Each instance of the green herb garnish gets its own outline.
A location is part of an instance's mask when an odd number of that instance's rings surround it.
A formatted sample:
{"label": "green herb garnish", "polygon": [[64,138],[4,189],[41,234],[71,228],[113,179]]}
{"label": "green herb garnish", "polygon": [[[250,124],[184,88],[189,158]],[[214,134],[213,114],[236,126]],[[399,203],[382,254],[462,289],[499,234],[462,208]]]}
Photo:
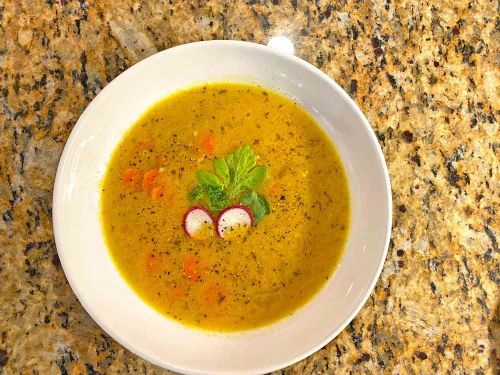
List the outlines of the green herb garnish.
{"label": "green herb garnish", "polygon": [[189,194],[190,199],[194,202],[205,202],[211,212],[217,213],[232,204],[240,203],[250,208],[254,216],[254,221],[258,222],[266,215],[270,213],[270,207],[268,202],[264,196],[255,192],[261,186],[267,177],[267,166],[256,166],[257,161],[257,157],[251,149],[249,145],[244,145],[235,152],[227,155],[225,158],[217,158],[212,165],[215,173],[204,170],[199,170],[196,174],[198,184]]}
{"label": "green herb garnish", "polygon": [[259,194],[254,191],[250,193],[241,195],[241,203],[251,209],[254,217],[254,222],[258,222],[266,215],[270,213],[270,206],[266,198],[260,194]]}

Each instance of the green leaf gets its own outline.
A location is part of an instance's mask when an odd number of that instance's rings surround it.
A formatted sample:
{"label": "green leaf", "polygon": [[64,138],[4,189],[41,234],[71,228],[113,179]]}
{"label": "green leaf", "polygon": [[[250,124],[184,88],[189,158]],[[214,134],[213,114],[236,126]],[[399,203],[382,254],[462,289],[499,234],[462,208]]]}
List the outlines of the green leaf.
{"label": "green leaf", "polygon": [[241,184],[245,179],[250,171],[255,167],[257,159],[255,153],[251,149],[249,145],[247,144],[238,149],[234,154],[229,154],[226,158],[229,171],[230,181],[231,187],[230,192],[230,196],[232,199],[237,197],[242,192],[248,189]]}
{"label": "green leaf", "polygon": [[196,202],[200,201],[203,197],[204,191],[204,187],[201,185],[197,185],[189,194],[189,198],[191,201]]}
{"label": "green leaf", "polygon": [[267,166],[258,166],[251,170],[244,178],[240,184],[242,188],[254,190],[259,188],[267,177]]}
{"label": "green leaf", "polygon": [[227,154],[225,158],[217,158],[213,164],[214,173],[200,169],[196,174],[199,185],[189,194],[191,200],[196,202],[201,201],[211,212],[215,214],[239,200],[244,205],[250,208],[253,214],[255,223],[259,221],[266,215],[270,213],[269,203],[264,196],[257,194],[255,190],[259,188],[267,177],[268,171],[266,166],[256,166],[257,158],[255,154],[251,149],[249,145],[244,145],[231,154]]}
{"label": "green leaf", "polygon": [[253,214],[254,220],[255,223],[259,222],[266,214],[270,213],[270,209],[269,204],[265,198],[254,191],[250,193],[241,195],[240,200],[242,204],[250,208]]}
{"label": "green leaf", "polygon": [[256,157],[255,153],[251,149],[248,143],[238,150],[235,155],[235,158],[238,162],[237,166],[235,170],[235,177],[244,177],[251,169],[255,167],[256,163]]}
{"label": "green leaf", "polygon": [[199,170],[196,174],[197,179],[200,185],[220,186],[222,184],[221,183],[218,177],[214,174],[210,172],[203,170]]}
{"label": "green leaf", "polygon": [[234,154],[231,153],[226,156],[226,164],[228,165],[229,175],[230,182],[234,181]]}
{"label": "green leaf", "polygon": [[249,145],[244,145],[234,153],[234,157],[231,159],[231,163],[229,166],[234,172],[234,183],[238,182],[243,177],[255,166],[256,162],[256,157]]}
{"label": "green leaf", "polygon": [[259,201],[261,204],[265,209],[265,214],[267,215],[271,213],[270,205],[266,198],[262,195],[257,193]]}
{"label": "green leaf", "polygon": [[245,205],[246,206],[250,206],[252,203],[252,197],[251,193],[247,194],[243,194],[240,196],[240,200],[241,204]]}
{"label": "green leaf", "polygon": [[214,161],[214,168],[215,172],[219,177],[222,181],[222,185],[227,186],[230,182],[230,176],[228,164],[227,164],[226,160],[222,158],[219,158]]}
{"label": "green leaf", "polygon": [[221,186],[205,185],[204,188],[207,194],[209,201],[209,207],[210,211],[216,213],[220,211],[229,206],[229,197],[227,193],[223,190]]}

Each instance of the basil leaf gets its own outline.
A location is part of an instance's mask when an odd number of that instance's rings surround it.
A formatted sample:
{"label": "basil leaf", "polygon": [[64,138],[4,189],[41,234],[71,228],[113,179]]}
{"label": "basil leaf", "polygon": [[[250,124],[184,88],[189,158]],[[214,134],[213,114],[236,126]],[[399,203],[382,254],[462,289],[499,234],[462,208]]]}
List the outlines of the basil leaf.
{"label": "basil leaf", "polygon": [[255,190],[261,187],[268,174],[268,170],[266,166],[256,166],[257,158],[255,154],[251,149],[249,145],[244,145],[231,154],[227,154],[225,158],[218,158],[214,161],[213,166],[215,173],[203,170],[198,171],[196,175],[199,184],[189,195],[191,200],[195,202],[202,201],[212,213],[216,214],[225,208],[239,200],[244,205],[252,211],[255,223],[259,221],[266,215],[270,213],[270,207],[268,202],[265,197],[255,192]]}
{"label": "basil leaf", "polygon": [[250,206],[252,203],[252,196],[250,192],[249,194],[245,194],[241,195],[240,200],[241,204],[245,205],[246,206]]}
{"label": "basil leaf", "polygon": [[226,157],[226,164],[228,165],[229,175],[230,182],[233,182],[234,180],[234,154],[228,154]]}
{"label": "basil leaf", "polygon": [[225,159],[221,158],[219,158],[214,161],[214,167],[215,173],[219,176],[222,181],[223,186],[227,186],[230,182],[230,177],[229,168],[227,163]]}
{"label": "basil leaf", "polygon": [[258,166],[251,170],[244,178],[241,182],[241,187],[245,189],[249,189],[254,190],[259,188],[267,177],[267,166]]}
{"label": "basil leaf", "polygon": [[254,220],[255,223],[259,222],[264,216],[270,212],[270,208],[267,200],[259,195],[254,191],[250,192],[252,193],[241,195],[240,200],[242,204],[250,208],[253,214]]}
{"label": "basil leaf", "polygon": [[262,195],[260,194],[256,194],[258,195],[258,199],[261,204],[264,208],[265,210],[265,214],[267,215],[271,213],[270,205],[266,198]]}
{"label": "basil leaf", "polygon": [[231,162],[234,173],[234,178],[232,182],[237,185],[241,182],[246,175],[256,164],[256,157],[249,145],[245,145],[237,150],[234,155]]}
{"label": "basil leaf", "polygon": [[229,154],[226,159],[229,171],[231,188],[230,191],[230,195],[232,199],[236,198],[240,193],[248,189],[243,183],[250,171],[255,167],[257,159],[255,153],[251,149],[249,145],[247,144],[238,149],[234,154]]}
{"label": "basil leaf", "polygon": [[203,170],[199,170],[196,174],[197,179],[199,183],[200,184],[205,185],[218,186],[222,185],[218,177],[214,174],[210,172]]}

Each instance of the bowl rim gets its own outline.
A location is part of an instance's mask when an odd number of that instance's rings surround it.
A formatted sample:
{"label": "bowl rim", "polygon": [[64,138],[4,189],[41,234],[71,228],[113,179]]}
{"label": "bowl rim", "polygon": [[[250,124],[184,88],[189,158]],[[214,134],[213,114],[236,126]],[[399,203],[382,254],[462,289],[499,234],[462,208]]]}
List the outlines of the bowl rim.
{"label": "bowl rim", "polygon": [[212,372],[181,367],[159,361],[132,343],[127,341],[101,320],[98,313],[92,309],[85,299],[83,293],[78,289],[76,279],[65,271],[69,261],[57,244],[62,243],[61,234],[58,228],[60,221],[64,219],[60,214],[58,197],[62,188],[62,172],[68,160],[70,151],[80,129],[84,126],[85,118],[95,104],[98,97],[103,95],[120,80],[124,80],[136,70],[162,55],[169,55],[185,49],[195,49],[202,45],[247,48],[277,55],[285,59],[289,63],[299,65],[323,80],[345,100],[360,119],[376,151],[377,161],[382,168],[384,180],[386,188],[384,192],[387,200],[386,213],[387,218],[383,252],[375,273],[364,295],[356,307],[338,328],[330,332],[320,341],[297,356],[270,366],[266,366],[238,371],[239,374],[267,373],[287,367],[308,357],[333,340],[357,315],[366,302],[378,281],[386,259],[392,231],[392,193],[390,179],[383,152],[374,131],[361,110],[352,98],[328,75],[308,62],[292,54],[285,53],[265,45],[246,41],[228,40],[209,40],[178,45],[156,53],[136,63],[117,76],[101,90],[87,106],[72,129],[64,147],[57,169],[53,191],[53,205],[52,215],[53,229],[56,246],[65,277],[78,300],[93,320],[109,335],[122,346],[136,355],[159,367],[185,374],[212,374]]}

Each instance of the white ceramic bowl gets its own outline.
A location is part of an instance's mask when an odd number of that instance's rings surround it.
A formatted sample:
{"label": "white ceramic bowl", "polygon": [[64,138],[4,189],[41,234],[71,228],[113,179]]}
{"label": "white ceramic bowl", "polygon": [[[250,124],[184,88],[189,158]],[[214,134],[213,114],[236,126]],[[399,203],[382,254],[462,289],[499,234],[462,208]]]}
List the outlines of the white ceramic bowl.
{"label": "white ceramic bowl", "polygon": [[[156,54],[131,67],[102,90],[81,116],[66,145],[58,167],[53,202],[53,222],[58,253],[68,280],[79,300],[96,322],[110,335],[129,350],[157,365],[183,373],[212,374],[248,374],[269,372],[289,365],[310,355],[334,338],[354,317],[368,298],[381,271],[390,238],[391,218],[391,195],[389,178],[381,149],[369,124],[357,106],[335,82],[319,70],[295,56],[282,54],[266,46],[237,41],[212,41],[183,45]],[[127,285],[116,269],[105,246],[98,217],[99,185],[112,151],[128,128],[155,102],[178,89],[204,82],[221,80],[258,83],[282,92],[296,100],[315,117],[339,150],[348,175],[352,204],[352,230],[342,261],[333,277],[313,300],[290,317],[264,328],[235,334],[215,334],[187,328],[163,316],[144,303]]]}

